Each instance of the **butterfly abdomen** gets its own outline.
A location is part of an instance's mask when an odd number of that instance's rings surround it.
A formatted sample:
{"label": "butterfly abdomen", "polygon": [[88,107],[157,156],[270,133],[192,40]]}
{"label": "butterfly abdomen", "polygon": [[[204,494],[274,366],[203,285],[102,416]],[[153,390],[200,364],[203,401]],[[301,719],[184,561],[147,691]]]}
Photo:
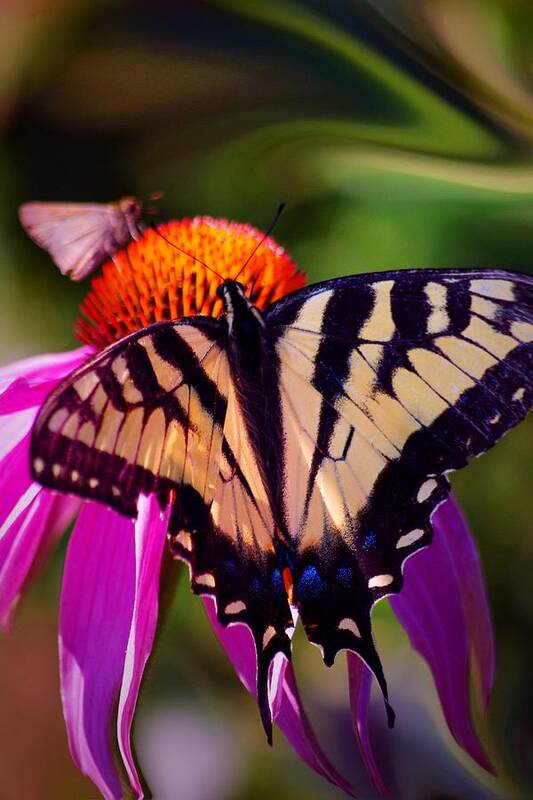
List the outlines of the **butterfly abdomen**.
{"label": "butterfly abdomen", "polygon": [[[220,287],[225,306],[227,329],[227,351],[230,370],[234,382],[240,413],[249,438],[263,483],[274,513],[281,508],[282,484],[282,459],[283,445],[281,419],[279,413],[280,404],[278,374],[278,358],[270,341],[262,315],[247,298],[241,285],[235,282],[228,281]],[[281,520],[276,520],[282,530],[284,526]]]}

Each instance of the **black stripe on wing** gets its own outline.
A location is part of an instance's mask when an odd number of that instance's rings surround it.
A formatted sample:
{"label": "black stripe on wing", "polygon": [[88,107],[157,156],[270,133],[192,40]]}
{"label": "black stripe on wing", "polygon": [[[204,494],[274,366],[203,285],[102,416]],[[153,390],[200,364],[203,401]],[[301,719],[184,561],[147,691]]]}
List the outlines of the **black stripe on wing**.
{"label": "black stripe on wing", "polygon": [[[226,411],[226,399],[217,386],[215,378],[222,356],[217,343],[221,330],[215,320],[197,317],[180,323],[159,323],[132,335],[107,349],[72,374],[51,393],[37,417],[32,434],[30,452],[32,472],[35,479],[46,487],[102,502],[128,516],[136,516],[139,493],[156,493],[163,504],[171,493],[179,495],[190,476],[186,455],[202,437],[209,441],[213,431],[222,427]],[[197,472],[209,464],[210,454],[204,454]],[[191,394],[199,399],[191,414]],[[201,474],[197,474],[198,488],[202,495]]]}
{"label": "black stripe on wing", "polygon": [[285,630],[293,625],[291,613],[274,542],[274,525],[270,509],[258,502],[239,463],[239,451],[235,452],[225,438],[222,445],[222,457],[213,502],[209,505],[193,490],[189,490],[174,507],[169,526],[170,546],[173,554],[189,564],[193,591],[200,595],[215,595],[218,619],[222,625],[241,623],[248,627],[254,639],[257,658],[257,685],[258,701],[262,720],[268,740],[272,743],[272,721],[268,695],[268,676],[270,664],[277,653],[282,653],[289,660],[291,656],[290,639]]}
{"label": "black stripe on wing", "polygon": [[[267,326],[280,358],[282,381],[287,369],[300,374],[300,383],[286,381],[286,409],[301,408],[301,431],[295,438],[304,441],[311,427],[304,408],[318,408],[319,421],[314,436],[300,520],[291,527],[290,566],[294,584],[294,594],[308,637],[322,647],[327,664],[332,662],[338,649],[352,648],[367,661],[384,687],[380,664],[370,636],[370,612],[373,602],[402,588],[402,562],[432,539],[431,516],[450,491],[444,473],[467,465],[468,459],[485,451],[525,416],[533,403],[533,278],[503,271],[413,270],[340,278],[301,290],[275,304],[266,314]],[[293,497],[298,483],[287,473],[287,498]],[[357,501],[347,492],[350,485],[361,495]],[[306,457],[300,457],[300,469],[306,469]],[[295,386],[306,401],[296,398]]]}

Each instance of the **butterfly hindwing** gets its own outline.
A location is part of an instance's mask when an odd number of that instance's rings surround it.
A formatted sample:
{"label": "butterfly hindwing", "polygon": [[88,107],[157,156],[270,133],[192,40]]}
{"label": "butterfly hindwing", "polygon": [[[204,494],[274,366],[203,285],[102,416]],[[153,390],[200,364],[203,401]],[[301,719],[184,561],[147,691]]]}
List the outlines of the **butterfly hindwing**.
{"label": "butterfly hindwing", "polygon": [[285,516],[291,541],[293,594],[309,638],[323,648],[325,660],[331,664],[338,650],[348,647],[361,654],[380,679],[370,632],[370,609],[378,598],[401,589],[403,560],[431,540],[431,515],[448,494],[447,472],[465,465],[470,457],[480,454],[525,416],[532,403],[532,385],[533,291],[531,278],[499,271],[416,270],[342,278],[304,289],[280,301],[267,312],[267,323],[278,354],[285,450],[284,493]]}
{"label": "butterfly hindwing", "polygon": [[276,653],[281,652],[290,659],[290,640],[286,632],[293,622],[275,546],[275,524],[272,511],[236,395],[234,384],[230,381],[219,469],[209,514],[204,507],[197,507],[197,517],[189,522],[188,528],[179,530],[174,523],[171,547],[174,553],[190,564],[193,590],[199,594],[216,594],[217,614],[221,624],[245,623],[250,629],[256,646],[258,670],[257,678],[258,698],[264,726],[270,740],[272,726],[267,691],[269,666]]}

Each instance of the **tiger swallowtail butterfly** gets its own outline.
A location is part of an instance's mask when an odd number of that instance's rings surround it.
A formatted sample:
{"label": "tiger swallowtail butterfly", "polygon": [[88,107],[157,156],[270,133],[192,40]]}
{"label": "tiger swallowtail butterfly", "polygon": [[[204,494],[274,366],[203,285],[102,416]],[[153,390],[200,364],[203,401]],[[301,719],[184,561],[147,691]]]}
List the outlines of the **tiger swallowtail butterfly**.
{"label": "tiger swallowtail butterfly", "polygon": [[431,516],[450,493],[446,475],[489,448],[525,416],[532,403],[533,278],[508,271],[424,269],[342,277],[297,290],[260,312],[252,306],[240,282],[226,279],[219,288],[225,311],[221,318],[196,316],[151,325],[108,347],[67,378],[49,396],[37,418],[31,440],[31,466],[34,478],[46,487],[99,501],[126,515],[135,516],[140,493],[156,493],[162,506],[172,503],[168,538],[173,554],[189,564],[193,591],[215,596],[220,623],[245,622],[254,637],[258,661],[258,692],[263,723],[270,738],[271,720],[267,694],[268,668],[277,652],[290,657],[291,606],[296,608],[310,641],[318,645],[328,666],[342,648],[357,652],[375,674],[387,702],[387,686],[371,632],[371,608],[378,599],[401,590],[403,561],[432,540]]}
{"label": "tiger swallowtail butterfly", "polygon": [[[88,203],[30,202],[19,207],[19,216],[22,226],[33,241],[48,252],[62,273],[75,281],[82,280],[106,259],[139,235],[139,224],[146,205],[136,197],[125,197],[116,202],[104,204]],[[154,194],[149,200],[159,200],[160,194]]]}

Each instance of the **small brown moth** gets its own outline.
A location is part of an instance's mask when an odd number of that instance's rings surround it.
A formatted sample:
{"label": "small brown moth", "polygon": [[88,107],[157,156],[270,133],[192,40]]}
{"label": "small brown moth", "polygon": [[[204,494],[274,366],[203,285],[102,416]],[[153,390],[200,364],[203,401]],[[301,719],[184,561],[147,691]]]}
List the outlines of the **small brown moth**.
{"label": "small brown moth", "polygon": [[[79,281],[88,275],[107,258],[140,234],[139,221],[145,210],[143,201],[130,196],[108,204],[86,203],[32,202],[24,204],[19,208],[19,217],[22,225],[32,240],[48,252],[62,273],[70,276],[72,280]],[[161,195],[152,195],[149,200],[157,200]],[[149,208],[147,213],[154,213]]]}

